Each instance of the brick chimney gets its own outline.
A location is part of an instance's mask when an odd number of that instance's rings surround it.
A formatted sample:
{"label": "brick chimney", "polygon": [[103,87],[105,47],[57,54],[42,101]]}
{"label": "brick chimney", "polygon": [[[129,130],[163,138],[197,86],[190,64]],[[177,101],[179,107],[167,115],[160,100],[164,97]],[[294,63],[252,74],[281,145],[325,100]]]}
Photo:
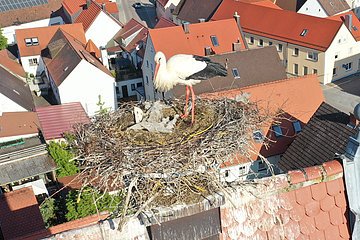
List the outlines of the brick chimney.
{"label": "brick chimney", "polygon": [[237,42],[232,43],[232,50],[235,51],[240,51],[241,49],[241,43],[239,38],[237,41]]}
{"label": "brick chimney", "polygon": [[84,9],[88,9],[89,8],[91,4],[91,0],[86,0],[86,6],[85,4]]}
{"label": "brick chimney", "polygon": [[212,51],[211,47],[205,47],[205,56],[207,56],[212,55]]}
{"label": "brick chimney", "polygon": [[189,32],[189,27],[190,23],[189,22],[185,22],[181,25],[183,25],[183,27],[185,34],[188,34]]}
{"label": "brick chimney", "polygon": [[105,10],[106,12],[106,4],[104,3],[103,2],[101,6],[104,12]]}

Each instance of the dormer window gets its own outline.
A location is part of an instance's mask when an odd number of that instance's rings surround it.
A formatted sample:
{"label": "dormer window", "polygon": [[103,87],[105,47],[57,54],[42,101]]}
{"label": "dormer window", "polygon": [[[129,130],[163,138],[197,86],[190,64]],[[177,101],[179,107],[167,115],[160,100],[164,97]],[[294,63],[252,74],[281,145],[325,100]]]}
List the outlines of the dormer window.
{"label": "dormer window", "polygon": [[305,29],[301,32],[300,36],[306,36],[307,32],[308,34],[308,29]]}
{"label": "dormer window", "polygon": [[240,78],[240,76],[239,72],[237,68],[233,68],[232,71],[232,73],[235,79]]}
{"label": "dormer window", "polygon": [[25,41],[26,46],[34,46],[39,45],[39,42],[37,37],[32,37],[34,38],[26,38]]}
{"label": "dormer window", "polygon": [[210,36],[212,44],[212,45],[216,47],[217,46],[219,46],[219,42],[218,41],[217,36],[213,35],[214,36]]}

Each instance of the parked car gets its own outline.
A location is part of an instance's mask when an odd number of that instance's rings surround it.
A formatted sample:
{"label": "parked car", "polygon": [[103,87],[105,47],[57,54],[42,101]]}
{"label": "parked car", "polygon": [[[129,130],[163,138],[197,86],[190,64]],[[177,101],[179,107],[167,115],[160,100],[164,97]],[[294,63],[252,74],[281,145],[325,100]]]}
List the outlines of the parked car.
{"label": "parked car", "polygon": [[135,9],[141,8],[142,7],[142,3],[138,2],[136,3],[134,3],[133,6]]}

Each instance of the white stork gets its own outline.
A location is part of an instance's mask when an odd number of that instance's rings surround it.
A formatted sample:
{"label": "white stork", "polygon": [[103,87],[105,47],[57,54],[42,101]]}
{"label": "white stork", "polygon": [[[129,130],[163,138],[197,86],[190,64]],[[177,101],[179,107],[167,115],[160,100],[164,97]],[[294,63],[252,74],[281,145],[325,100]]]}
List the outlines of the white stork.
{"label": "white stork", "polygon": [[166,56],[161,52],[157,52],[154,59],[156,63],[156,66],[154,78],[154,84],[156,89],[163,92],[171,90],[176,84],[181,84],[186,86],[186,101],[183,115],[180,117],[184,118],[188,116],[187,111],[190,91],[192,95],[192,124],[194,123],[195,105],[195,94],[192,86],[204,80],[217,76],[227,76],[227,71],[225,67],[218,63],[212,62],[209,58],[193,55],[180,54],[172,56],[166,63]]}

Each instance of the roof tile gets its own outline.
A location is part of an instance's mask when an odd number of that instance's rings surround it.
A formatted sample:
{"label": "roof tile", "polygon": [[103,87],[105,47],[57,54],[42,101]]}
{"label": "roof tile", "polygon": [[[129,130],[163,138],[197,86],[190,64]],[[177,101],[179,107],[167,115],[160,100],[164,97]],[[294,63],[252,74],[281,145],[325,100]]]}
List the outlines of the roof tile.
{"label": "roof tile", "polygon": [[325,236],[323,231],[315,230],[315,232],[313,232],[313,233],[309,235],[309,239],[312,240],[325,240]]}
{"label": "roof tile", "polygon": [[286,210],[282,208],[280,208],[278,212],[278,215],[277,215],[281,223],[282,224],[284,225],[288,223],[290,219],[290,215],[289,211]]}
{"label": "roof tile", "polygon": [[338,226],[339,228],[339,232],[340,236],[344,239],[348,239],[350,238],[348,225],[345,223],[343,224],[342,224]]}
{"label": "roof tile", "polygon": [[308,235],[300,234],[298,238],[295,240],[309,240],[309,236]]}
{"label": "roof tile", "polygon": [[339,181],[337,180],[333,180],[335,181],[326,182],[326,186],[328,195],[333,196],[335,196],[339,194],[340,192],[341,194],[342,189]]}
{"label": "roof tile", "polygon": [[319,214],[321,210],[320,209],[320,203],[317,201],[311,201],[311,202],[305,205],[305,212],[307,216],[312,217],[313,217]]}
{"label": "roof tile", "polygon": [[332,225],[336,225],[337,226],[344,223],[343,221],[343,217],[344,213],[343,213],[341,208],[335,207],[334,208],[330,210],[329,215],[330,217],[330,221]]}
{"label": "roof tile", "polygon": [[304,206],[312,201],[312,195],[311,190],[309,186],[305,187],[304,187],[295,191],[296,196],[296,200],[300,205]]}
{"label": "roof tile", "polygon": [[289,211],[290,213],[290,218],[295,221],[300,221],[305,215],[305,210],[303,206],[297,204]]}
{"label": "roof tile", "polygon": [[310,186],[310,187],[312,194],[313,199],[318,201],[324,199],[327,195],[326,185],[322,183],[323,184],[318,184]]}
{"label": "roof tile", "polygon": [[333,226],[331,225],[324,231],[325,237],[326,240],[331,240],[338,239],[340,238],[340,234],[338,226]]}
{"label": "roof tile", "polygon": [[290,220],[284,227],[284,234],[287,239],[296,239],[300,234],[300,227],[298,223],[296,221]]}
{"label": "roof tile", "polygon": [[304,168],[305,174],[307,178],[307,180],[321,179],[322,177],[322,170],[320,166],[312,166],[314,167],[310,167]]}
{"label": "roof tile", "polygon": [[299,222],[300,226],[300,231],[305,235],[309,235],[315,232],[316,228],[315,227],[315,222],[313,217],[307,217],[307,216],[303,218],[302,221]]}
{"label": "roof tile", "polygon": [[259,222],[258,228],[262,231],[269,231],[273,228],[274,224],[274,215],[271,215],[266,213],[262,216],[261,221],[262,222]]}
{"label": "roof tile", "polygon": [[295,171],[290,171],[288,174],[288,176],[290,177],[290,181],[292,184],[301,183],[299,182],[304,182],[306,180],[305,176],[301,170],[293,170]]}
{"label": "roof tile", "polygon": [[318,230],[324,230],[330,226],[330,220],[329,213],[327,212],[320,212],[320,214],[316,216],[315,217],[315,225]]}
{"label": "roof tile", "polygon": [[88,29],[91,25],[102,10],[101,9],[100,5],[92,1],[88,9],[83,10],[80,15],[76,18],[75,23],[82,23],[85,31],[89,30]]}
{"label": "roof tile", "polygon": [[344,194],[338,194],[340,195],[336,195],[335,198],[335,202],[336,206],[341,207],[339,208],[343,208],[347,206],[347,204],[346,199]]}
{"label": "roof tile", "polygon": [[332,162],[327,162],[323,163],[323,166],[325,171],[327,175],[333,175],[339,173],[341,173],[343,170],[342,165],[337,161],[330,161]]}
{"label": "roof tile", "polygon": [[329,211],[335,206],[335,202],[334,197],[330,196],[327,196],[327,197],[320,201],[320,206],[323,211]]}
{"label": "roof tile", "polygon": [[296,198],[295,191],[290,191],[285,194],[281,194],[280,197],[280,205],[283,209],[287,210],[291,210],[295,205],[296,201]]}

